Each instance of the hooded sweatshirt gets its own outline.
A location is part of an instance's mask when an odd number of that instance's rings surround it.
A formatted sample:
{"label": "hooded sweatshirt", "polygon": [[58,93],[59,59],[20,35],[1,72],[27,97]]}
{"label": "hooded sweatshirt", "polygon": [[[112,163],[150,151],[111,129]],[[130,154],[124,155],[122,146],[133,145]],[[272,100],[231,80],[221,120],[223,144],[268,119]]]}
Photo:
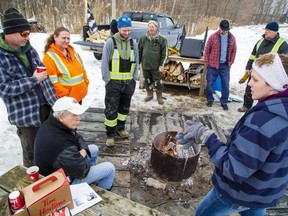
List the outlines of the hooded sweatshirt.
{"label": "hooded sweatshirt", "polygon": [[[133,40],[133,47],[135,59],[134,58],[135,64],[135,66],[133,74],[133,79],[136,80],[138,79],[138,61],[139,63],[138,56],[138,43],[129,36],[125,41],[119,34],[120,33],[116,33],[114,36],[119,54],[120,54],[121,58],[126,59],[126,60],[130,58],[130,54],[131,48],[130,40]],[[112,55],[114,51],[114,43],[112,38],[109,38],[106,42],[103,49],[102,58],[101,68],[102,74],[102,78],[105,82],[106,84],[108,83],[110,79],[110,75],[109,66]]]}
{"label": "hooded sweatshirt", "polygon": [[0,34],[0,96],[3,100],[7,109],[8,119],[11,124],[20,127],[37,127],[41,125],[39,109],[42,104],[46,103],[52,106],[57,99],[53,85],[49,79],[46,79],[39,83],[36,77],[33,76],[33,72],[35,71],[37,66],[43,66],[43,65],[36,50],[31,46],[29,40],[24,47],[22,47],[18,50],[11,48],[4,39],[4,34]]}
{"label": "hooded sweatshirt", "polygon": [[215,170],[212,179],[215,188],[225,197],[234,203],[243,206],[253,208],[265,208],[275,206],[286,190],[288,179],[288,88],[281,93],[282,97],[274,97],[260,102],[249,110],[239,121],[236,125],[226,144],[218,140],[214,134],[209,138],[206,144],[211,160],[215,166]]}
{"label": "hooded sweatshirt", "polygon": [[[48,50],[45,54],[43,60],[43,64],[46,66],[47,72],[53,82],[58,97],[68,96],[75,98],[79,102],[86,96],[88,89],[89,81],[84,66],[80,57],[74,50],[74,49],[70,44],[67,48],[68,53],[69,51],[70,58],[64,55],[55,44],[51,44]],[[65,68],[70,72],[67,74],[65,74],[64,71],[60,70],[55,61],[51,57],[48,53],[50,51],[55,53],[61,60]],[[70,81],[74,79],[79,79],[74,85],[62,83],[61,79]]]}

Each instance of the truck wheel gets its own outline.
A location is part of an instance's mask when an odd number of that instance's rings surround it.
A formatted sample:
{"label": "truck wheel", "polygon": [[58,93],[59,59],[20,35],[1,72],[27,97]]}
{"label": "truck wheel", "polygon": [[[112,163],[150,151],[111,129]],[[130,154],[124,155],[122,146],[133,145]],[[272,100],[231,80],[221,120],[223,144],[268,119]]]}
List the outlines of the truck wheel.
{"label": "truck wheel", "polygon": [[101,60],[102,58],[102,54],[94,52],[93,51],[94,56],[97,60]]}

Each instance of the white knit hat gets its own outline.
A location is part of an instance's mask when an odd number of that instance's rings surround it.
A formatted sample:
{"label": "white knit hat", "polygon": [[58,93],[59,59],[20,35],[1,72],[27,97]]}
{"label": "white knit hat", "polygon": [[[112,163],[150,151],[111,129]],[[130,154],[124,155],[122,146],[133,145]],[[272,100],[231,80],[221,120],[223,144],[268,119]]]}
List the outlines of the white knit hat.
{"label": "white knit hat", "polygon": [[257,58],[253,63],[252,67],[265,81],[267,83],[274,89],[280,92],[284,91],[288,86],[288,77],[284,68],[282,64],[282,62],[278,54],[276,53],[270,53],[264,55],[274,55],[274,59],[272,63],[270,64],[264,64],[261,66],[257,65]]}

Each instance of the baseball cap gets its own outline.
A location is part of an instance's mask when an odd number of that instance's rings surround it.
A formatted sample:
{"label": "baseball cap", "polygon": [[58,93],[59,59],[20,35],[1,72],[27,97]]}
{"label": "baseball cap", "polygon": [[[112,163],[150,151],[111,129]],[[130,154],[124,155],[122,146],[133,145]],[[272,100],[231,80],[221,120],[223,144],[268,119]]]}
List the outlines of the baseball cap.
{"label": "baseball cap", "polygon": [[75,99],[71,97],[64,96],[64,97],[59,98],[52,107],[53,111],[68,111],[76,115],[80,115],[84,113],[84,112],[89,108],[79,104],[76,99]]}
{"label": "baseball cap", "polygon": [[220,27],[222,31],[226,31],[230,30],[229,23],[229,21],[227,20],[222,20],[220,23]]}

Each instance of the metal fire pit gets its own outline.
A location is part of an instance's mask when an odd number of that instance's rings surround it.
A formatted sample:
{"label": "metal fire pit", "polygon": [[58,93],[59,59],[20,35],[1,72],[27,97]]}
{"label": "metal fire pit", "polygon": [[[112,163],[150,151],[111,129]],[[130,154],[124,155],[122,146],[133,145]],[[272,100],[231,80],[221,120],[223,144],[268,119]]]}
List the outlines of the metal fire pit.
{"label": "metal fire pit", "polygon": [[166,138],[172,136],[175,141],[176,139],[175,137],[177,133],[176,131],[166,131],[168,132],[163,132],[159,134],[154,138],[153,143],[151,157],[151,163],[154,170],[161,178],[165,178],[171,181],[178,181],[189,177],[195,172],[197,165],[198,159],[200,155],[201,145],[194,145],[193,147],[195,155],[185,158],[179,158],[170,155],[163,152],[163,146],[167,144],[170,141]]}

